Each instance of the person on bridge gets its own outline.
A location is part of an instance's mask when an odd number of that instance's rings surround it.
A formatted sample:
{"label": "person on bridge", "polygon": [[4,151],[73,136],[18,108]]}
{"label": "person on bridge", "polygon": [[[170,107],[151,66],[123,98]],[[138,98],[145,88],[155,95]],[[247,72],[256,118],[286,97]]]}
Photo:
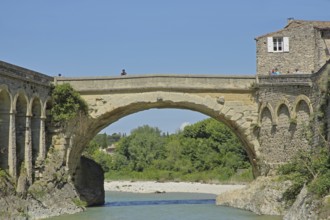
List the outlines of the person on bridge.
{"label": "person on bridge", "polygon": [[121,76],[127,75],[126,71],[124,70],[126,69],[122,69]]}

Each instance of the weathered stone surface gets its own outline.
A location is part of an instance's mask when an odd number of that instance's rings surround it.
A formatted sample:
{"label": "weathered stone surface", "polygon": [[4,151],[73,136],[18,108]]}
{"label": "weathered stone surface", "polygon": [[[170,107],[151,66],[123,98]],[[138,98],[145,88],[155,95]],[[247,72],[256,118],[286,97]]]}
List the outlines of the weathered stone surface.
{"label": "weathered stone surface", "polygon": [[77,191],[80,196],[81,200],[86,201],[88,206],[103,205],[105,201],[104,180],[104,172],[101,166],[92,160],[85,157],[81,157],[80,164],[77,169],[75,179],[75,184]]}
{"label": "weathered stone surface", "polygon": [[242,189],[224,193],[217,196],[216,205],[223,205],[248,210],[258,214],[273,215],[283,215],[286,208],[285,203],[282,198],[283,193],[290,185],[290,181],[282,182],[278,181],[276,177],[259,177],[246,187]]}
{"label": "weathered stone surface", "polygon": [[0,219],[37,219],[64,214],[70,214],[78,212],[84,209],[80,207],[77,207],[73,201],[73,199],[78,197],[75,193],[74,187],[67,183],[60,186],[56,186],[51,188],[47,188],[36,185],[30,189],[24,196],[20,193],[16,193],[15,189],[14,184],[8,177],[0,177]]}
{"label": "weathered stone surface", "polygon": [[[330,30],[324,31],[325,27],[330,27],[330,22],[303,21],[299,20],[290,20],[286,26],[282,30],[261,36],[256,38],[257,56],[257,67],[258,75],[269,75],[270,71],[276,68],[283,74],[289,74],[306,73],[317,72],[330,57],[329,49],[330,45]],[[273,44],[273,40],[271,38],[271,42],[268,42],[268,37],[288,37],[288,50],[271,52],[268,49],[269,43]],[[324,28],[318,28],[318,26],[322,26]],[[271,49],[274,46],[270,45]]]}
{"label": "weathered stone surface", "polygon": [[[309,194],[308,193],[307,187],[305,186],[301,191],[293,205],[291,207],[285,215],[283,219],[286,220],[314,220],[329,219],[330,217],[330,216],[320,216],[320,208],[322,205],[322,201],[319,200],[314,198]],[[329,215],[330,214],[329,212],[327,213],[323,213]]]}
{"label": "weathered stone surface", "polygon": [[[101,129],[126,116],[134,113],[152,108],[174,108],[194,110],[208,115],[227,124],[237,135],[242,141],[249,154],[251,161],[257,157],[254,148],[254,144],[257,138],[249,128],[251,123],[257,121],[258,113],[258,108],[254,96],[254,90],[249,87],[255,81],[254,77],[235,76],[231,77],[226,76],[170,75],[150,75],[148,76],[112,77],[98,78],[65,78],[61,77],[56,79],[58,84],[69,83],[76,90],[81,93],[81,97],[86,101],[89,107],[90,119],[84,120],[85,124],[80,127],[86,128],[86,133],[80,129],[81,134],[76,134],[76,138],[77,142],[73,141],[73,146],[70,152],[68,161],[69,169],[73,172],[79,163],[80,157],[79,153],[93,136],[98,133]],[[247,116],[243,113],[250,112]],[[256,166],[254,170],[258,170]],[[244,127],[239,125],[244,124]]]}

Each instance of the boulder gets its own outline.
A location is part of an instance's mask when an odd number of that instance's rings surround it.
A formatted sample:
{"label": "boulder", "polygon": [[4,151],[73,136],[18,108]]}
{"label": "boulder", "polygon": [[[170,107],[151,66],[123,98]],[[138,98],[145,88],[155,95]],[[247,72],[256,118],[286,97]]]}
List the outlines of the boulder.
{"label": "boulder", "polygon": [[78,166],[74,177],[74,181],[76,189],[79,195],[81,200],[86,202],[88,206],[92,206],[103,205],[105,201],[104,180],[104,172],[101,166],[94,161],[90,159],[85,157],[81,157],[80,161],[80,165]]}

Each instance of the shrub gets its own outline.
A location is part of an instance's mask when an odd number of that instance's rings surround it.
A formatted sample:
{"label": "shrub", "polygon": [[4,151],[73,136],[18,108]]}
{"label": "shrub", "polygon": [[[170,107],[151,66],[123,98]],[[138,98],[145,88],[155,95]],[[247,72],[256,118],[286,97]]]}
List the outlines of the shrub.
{"label": "shrub", "polygon": [[67,84],[56,85],[52,92],[53,107],[52,107],[51,111],[51,115],[54,122],[60,123],[64,123],[76,117],[77,115],[82,114],[87,114],[88,112],[88,107],[84,100],[79,96],[81,95],[70,86],[72,85],[65,83]]}

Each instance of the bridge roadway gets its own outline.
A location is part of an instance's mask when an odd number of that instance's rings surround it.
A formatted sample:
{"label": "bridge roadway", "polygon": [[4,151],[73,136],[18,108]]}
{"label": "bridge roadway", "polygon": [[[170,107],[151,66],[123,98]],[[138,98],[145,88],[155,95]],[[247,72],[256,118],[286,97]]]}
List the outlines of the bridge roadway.
{"label": "bridge roadway", "polygon": [[137,91],[179,91],[183,92],[200,91],[204,92],[215,91],[231,92],[236,91],[251,91],[251,87],[255,82],[256,76],[214,75],[199,75],[177,74],[153,74],[151,75],[137,75],[114,77],[83,77],[73,78],[55,77],[55,84],[69,83],[76,90],[83,94],[86,93],[104,93],[121,91],[122,92],[128,91],[132,92]]}

